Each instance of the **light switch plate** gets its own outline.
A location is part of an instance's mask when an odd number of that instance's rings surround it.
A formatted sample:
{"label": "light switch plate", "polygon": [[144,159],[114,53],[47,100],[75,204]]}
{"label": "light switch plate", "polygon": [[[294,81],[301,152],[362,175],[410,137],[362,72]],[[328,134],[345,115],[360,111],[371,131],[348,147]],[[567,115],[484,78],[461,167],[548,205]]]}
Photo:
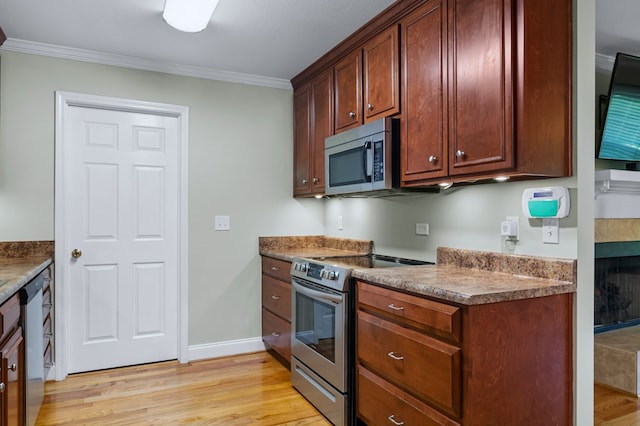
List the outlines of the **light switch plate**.
{"label": "light switch plate", "polygon": [[220,231],[229,231],[230,229],[230,216],[226,215],[215,215],[214,229]]}
{"label": "light switch plate", "polygon": [[543,218],[542,231],[543,232],[542,241],[543,243],[552,244],[559,244],[559,219],[555,218]]}

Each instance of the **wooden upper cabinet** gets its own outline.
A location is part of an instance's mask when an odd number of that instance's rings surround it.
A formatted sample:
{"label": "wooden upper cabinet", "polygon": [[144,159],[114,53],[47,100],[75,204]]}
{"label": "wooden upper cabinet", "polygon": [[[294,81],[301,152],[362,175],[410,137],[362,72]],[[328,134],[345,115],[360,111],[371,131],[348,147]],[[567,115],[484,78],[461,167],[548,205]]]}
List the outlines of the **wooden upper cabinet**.
{"label": "wooden upper cabinet", "polygon": [[449,143],[449,175],[465,174],[512,168],[514,164],[514,131],[513,127],[514,79],[513,61],[515,44],[511,37],[515,32],[511,0],[448,0],[450,21],[448,42],[449,64]]}
{"label": "wooden upper cabinet", "polygon": [[293,189],[294,195],[301,195],[310,193],[310,165],[309,161],[310,157],[311,141],[311,85],[307,84],[298,89],[294,93],[294,176]]}
{"label": "wooden upper cabinet", "polygon": [[399,96],[399,85],[398,26],[394,25],[366,43],[363,47],[364,112],[364,121],[368,122],[382,117],[396,114],[400,111]]}
{"label": "wooden upper cabinet", "polygon": [[337,63],[334,67],[335,121],[335,129],[336,133],[355,127],[362,124],[362,68],[361,59],[362,53],[361,49],[357,49],[356,51],[350,54]]}
{"label": "wooden upper cabinet", "polygon": [[312,132],[313,138],[312,157],[311,161],[313,173],[311,178],[312,194],[325,194],[325,139],[333,134],[333,74],[331,68],[314,79],[312,83],[312,102],[313,106],[312,121]]}
{"label": "wooden upper cabinet", "polygon": [[333,134],[333,74],[331,68],[316,77],[312,82],[301,87],[295,91],[294,96],[295,131],[294,136],[294,195],[303,196],[321,195],[325,193],[324,164],[324,139]]}
{"label": "wooden upper cabinet", "polygon": [[401,135],[401,172],[403,184],[435,178],[447,176],[448,172],[447,109],[448,102],[447,93],[446,71],[447,57],[446,43],[447,37],[447,12],[445,0],[434,0],[428,2],[410,14],[401,22],[402,64],[402,98]]}

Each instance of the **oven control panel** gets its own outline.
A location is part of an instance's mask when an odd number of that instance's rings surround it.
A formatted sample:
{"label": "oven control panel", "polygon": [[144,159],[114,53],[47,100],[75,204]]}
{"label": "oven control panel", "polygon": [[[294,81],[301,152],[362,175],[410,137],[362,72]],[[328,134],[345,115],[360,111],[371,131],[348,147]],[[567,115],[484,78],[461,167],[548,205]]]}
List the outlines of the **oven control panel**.
{"label": "oven control panel", "polygon": [[349,270],[336,265],[332,265],[321,262],[316,262],[302,258],[292,260],[291,275],[300,278],[341,291],[344,289],[349,278]]}

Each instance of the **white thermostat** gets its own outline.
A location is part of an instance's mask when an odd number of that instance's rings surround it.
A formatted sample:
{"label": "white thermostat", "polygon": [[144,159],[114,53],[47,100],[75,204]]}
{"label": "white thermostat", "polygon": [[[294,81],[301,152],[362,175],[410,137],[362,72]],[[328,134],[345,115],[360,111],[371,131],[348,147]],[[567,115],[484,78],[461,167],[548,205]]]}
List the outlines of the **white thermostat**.
{"label": "white thermostat", "polygon": [[524,189],[522,200],[522,207],[524,215],[528,218],[563,218],[568,216],[570,208],[570,198],[568,188],[558,186],[556,187],[530,188]]}

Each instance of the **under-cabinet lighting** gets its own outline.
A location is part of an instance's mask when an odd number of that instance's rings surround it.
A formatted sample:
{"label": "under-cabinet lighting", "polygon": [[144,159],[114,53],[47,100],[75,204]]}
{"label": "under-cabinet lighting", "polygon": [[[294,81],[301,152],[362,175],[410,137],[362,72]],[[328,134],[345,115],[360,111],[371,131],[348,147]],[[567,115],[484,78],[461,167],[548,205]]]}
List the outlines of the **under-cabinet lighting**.
{"label": "under-cabinet lighting", "polygon": [[494,178],[494,180],[497,182],[504,182],[509,180],[509,177],[507,176],[499,176]]}
{"label": "under-cabinet lighting", "polygon": [[315,194],[314,198],[319,199],[321,199],[325,197],[322,195],[318,195],[320,194],[316,195]]}
{"label": "under-cabinet lighting", "polygon": [[438,184],[441,189],[446,189],[450,188],[453,184],[453,182],[443,182]]}
{"label": "under-cabinet lighting", "polygon": [[193,33],[203,31],[208,24],[214,11],[218,4],[219,0],[165,0],[163,18],[170,26],[181,31]]}

